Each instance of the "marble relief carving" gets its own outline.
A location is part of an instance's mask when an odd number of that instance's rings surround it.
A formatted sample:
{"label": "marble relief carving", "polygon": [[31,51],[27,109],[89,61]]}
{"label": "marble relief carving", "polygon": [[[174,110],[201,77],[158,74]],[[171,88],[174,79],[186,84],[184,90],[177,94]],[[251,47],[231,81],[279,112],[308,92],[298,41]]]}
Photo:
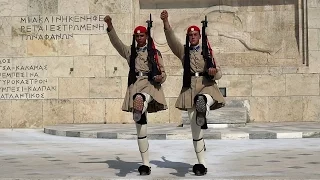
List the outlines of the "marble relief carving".
{"label": "marble relief carving", "polygon": [[[199,11],[192,10],[191,8],[189,14],[187,10],[172,9],[168,9],[169,13],[169,18],[171,25],[181,42],[185,43],[185,33],[188,26],[195,25],[202,26],[201,22],[207,15],[208,22],[207,35],[214,49],[215,53],[221,53],[225,54],[236,53],[248,53],[255,54],[255,56],[262,56],[258,54],[266,54],[270,57],[283,60],[283,63],[287,63],[289,59],[294,59],[290,64],[294,64],[299,57],[299,52],[294,18],[295,10],[293,5],[289,5],[285,10],[269,11],[254,11],[250,12],[244,11],[239,11],[239,7],[229,6],[213,6],[209,8],[196,9]],[[157,47],[164,53],[170,53],[170,50],[167,44],[164,35],[162,22],[158,18],[160,10],[149,9],[140,10],[140,24],[145,25],[145,21],[148,17],[150,12],[154,17],[154,23],[153,34]],[[265,65],[268,60],[266,57],[265,62],[261,61],[256,65]],[[184,15],[178,15],[182,13]]]}
{"label": "marble relief carving", "polygon": [[128,13],[132,12],[132,0],[90,0],[90,13],[105,13],[109,14],[114,13]]}

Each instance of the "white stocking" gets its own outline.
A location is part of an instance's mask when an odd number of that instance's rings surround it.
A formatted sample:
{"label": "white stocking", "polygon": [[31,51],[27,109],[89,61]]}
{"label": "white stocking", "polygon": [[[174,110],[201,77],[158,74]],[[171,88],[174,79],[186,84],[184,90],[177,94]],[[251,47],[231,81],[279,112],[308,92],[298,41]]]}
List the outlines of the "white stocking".
{"label": "white stocking", "polygon": [[202,94],[206,97],[207,101],[207,106],[206,104],[207,109],[206,113],[206,117],[208,117],[210,109],[210,106],[212,106],[214,102],[213,98],[209,95],[207,94]]}
{"label": "white stocking", "polygon": [[149,145],[147,137],[147,124],[142,124],[144,125],[138,124],[136,122],[136,127],[138,139],[138,142],[139,150],[141,154],[143,165],[150,166],[149,163],[149,155],[148,148],[149,150]]}
{"label": "white stocking", "polygon": [[153,99],[150,95],[146,93],[141,93],[145,96],[144,107],[142,111],[142,115],[147,109],[148,105],[148,103],[150,103]]}
{"label": "white stocking", "polygon": [[205,159],[205,146],[203,136],[203,131],[200,126],[199,127],[196,123],[196,110],[194,109],[188,109],[188,113],[190,121],[192,134],[193,140],[194,149],[196,153],[198,161],[199,164],[203,164],[206,168]]}

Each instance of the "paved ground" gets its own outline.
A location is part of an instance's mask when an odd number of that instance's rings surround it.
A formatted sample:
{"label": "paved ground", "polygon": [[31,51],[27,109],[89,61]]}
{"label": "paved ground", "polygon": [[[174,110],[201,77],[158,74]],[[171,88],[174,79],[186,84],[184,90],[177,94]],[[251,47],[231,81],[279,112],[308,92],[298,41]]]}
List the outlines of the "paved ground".
{"label": "paved ground", "polygon": [[[293,138],[320,138],[320,123],[314,122],[286,122],[284,123],[249,123],[244,127],[214,128],[210,128],[205,131],[205,138],[208,139],[270,139]],[[64,124],[56,126],[45,127],[44,132],[48,134],[71,137],[99,138],[114,139],[136,139],[136,130],[134,124]],[[154,124],[152,125],[148,125],[148,133],[150,139],[166,140],[181,139],[191,139],[191,133],[190,126],[179,127],[175,124]]]}
{"label": "paved ground", "polygon": [[194,177],[191,171],[193,163],[197,163],[191,140],[150,140],[150,155],[152,171],[151,175],[146,177],[142,177],[138,175],[137,169],[140,164],[140,157],[136,140],[114,139],[81,138],[56,136],[43,133],[43,129],[16,129],[12,130],[6,129],[0,129],[0,179],[118,179],[320,179],[320,138],[280,139],[252,139],[230,140],[206,140],[206,144],[207,150],[206,154],[209,173],[204,177]]}

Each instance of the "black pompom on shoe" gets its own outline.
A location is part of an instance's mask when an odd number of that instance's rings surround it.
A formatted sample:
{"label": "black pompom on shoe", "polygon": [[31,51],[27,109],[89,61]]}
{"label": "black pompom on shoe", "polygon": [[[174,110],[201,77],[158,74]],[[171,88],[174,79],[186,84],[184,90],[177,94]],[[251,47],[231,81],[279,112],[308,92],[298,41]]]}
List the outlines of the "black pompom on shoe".
{"label": "black pompom on shoe", "polygon": [[145,165],[141,165],[138,169],[138,170],[141,176],[142,175],[150,175],[151,171],[151,168]]}
{"label": "black pompom on shoe", "polygon": [[207,174],[207,168],[204,168],[206,167],[202,164],[195,164],[193,167],[193,172],[194,172],[196,176],[202,176],[206,174]]}

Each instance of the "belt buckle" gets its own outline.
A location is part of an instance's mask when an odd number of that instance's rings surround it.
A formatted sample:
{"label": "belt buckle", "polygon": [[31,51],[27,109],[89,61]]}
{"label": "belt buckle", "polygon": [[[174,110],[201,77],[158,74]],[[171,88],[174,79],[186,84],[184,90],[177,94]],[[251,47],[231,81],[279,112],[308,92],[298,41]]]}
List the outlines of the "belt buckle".
{"label": "belt buckle", "polygon": [[139,76],[142,77],[143,76],[143,72],[139,71]]}
{"label": "belt buckle", "polygon": [[195,76],[198,77],[199,77],[199,72],[195,72]]}

